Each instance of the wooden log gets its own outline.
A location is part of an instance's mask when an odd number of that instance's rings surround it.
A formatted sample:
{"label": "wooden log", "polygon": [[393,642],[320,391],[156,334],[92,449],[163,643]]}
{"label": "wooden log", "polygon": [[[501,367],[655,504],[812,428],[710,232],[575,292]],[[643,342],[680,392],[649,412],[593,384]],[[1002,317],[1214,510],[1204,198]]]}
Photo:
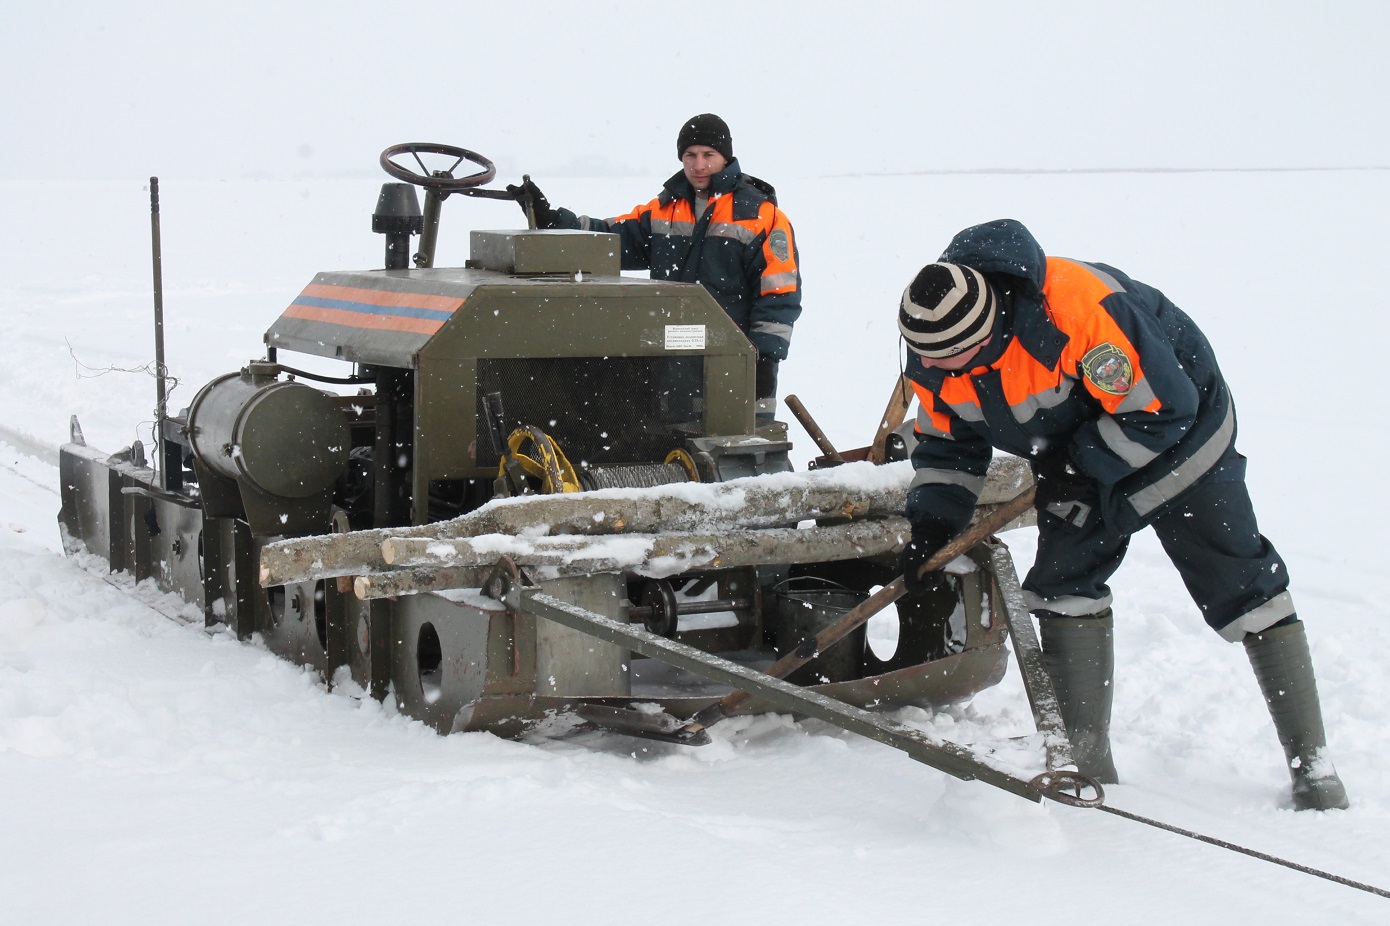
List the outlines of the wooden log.
{"label": "wooden log", "polygon": [[[369,529],[338,534],[321,535],[277,541],[262,548],[259,575],[260,586],[265,587],[334,576],[348,576],[381,568],[381,544],[395,533],[392,529]],[[416,530],[415,527],[394,530]]]}
{"label": "wooden log", "polygon": [[[570,574],[632,570],[658,578],[698,568],[754,565],[762,563],[812,562],[872,555],[897,548],[911,529],[905,518],[891,517],[879,520],[851,522],[845,525],[710,532],[671,532],[598,536],[569,535],[531,539],[497,535],[468,538],[392,538],[383,545],[391,550],[387,560],[395,570],[422,567],[491,565],[504,554],[520,565],[558,567]],[[799,558],[788,560],[778,558],[788,554]]]}
{"label": "wooden log", "polygon": [[[909,473],[860,483],[830,470],[799,474],[778,474],[737,479],[725,483],[668,485],[647,489],[622,489],[510,500],[489,505],[469,515],[437,525],[436,536],[458,537],[489,533],[605,534],[777,527],[825,518],[860,519],[901,512]],[[873,471],[863,466],[859,474]]]}
{"label": "wooden log", "polygon": [[[382,557],[382,543],[398,538],[460,538],[494,534],[540,536],[695,531],[717,532],[790,526],[808,520],[858,520],[902,513],[913,469],[906,463],[877,467],[863,462],[808,472],[765,475],[711,484],[676,484],[643,489],[614,489],[558,495],[527,496],[496,500],[460,518],[424,525],[289,539],[266,545],[261,552],[260,583],[266,586],[333,576],[383,572],[390,565]],[[987,505],[1009,498],[1032,479],[1026,461],[1004,456],[993,463],[980,502]]]}
{"label": "wooden log", "polygon": [[567,536],[529,539],[494,535],[453,539],[392,538],[396,569],[357,577],[354,588],[359,598],[380,598],[425,591],[477,586],[500,556],[507,555],[520,566],[545,569],[547,578],[613,572],[632,572],[657,579],[704,568],[734,568],[772,563],[795,564],[852,559],[897,551],[911,534],[908,520],[897,516],[831,526],[759,529],[717,532],[672,532],[599,536]]}
{"label": "wooden log", "polygon": [[495,500],[460,518],[424,525],[287,539],[266,545],[261,552],[260,582],[265,587],[311,578],[381,571],[387,564],[381,559],[381,543],[395,537],[463,537],[490,534],[571,534],[652,533],[665,530],[729,529],[782,526],[823,518],[859,518],[900,513],[911,471],[906,468],[873,468],[862,465],[802,474],[778,474],[738,479],[716,484],[677,484],[644,489],[612,489],[581,493],[519,497]]}
{"label": "wooden log", "polygon": [[438,591],[454,589],[480,588],[489,575],[490,567],[420,567],[413,569],[383,572],[353,577],[353,590],[357,598],[365,600],[381,598],[389,598],[426,591]]}

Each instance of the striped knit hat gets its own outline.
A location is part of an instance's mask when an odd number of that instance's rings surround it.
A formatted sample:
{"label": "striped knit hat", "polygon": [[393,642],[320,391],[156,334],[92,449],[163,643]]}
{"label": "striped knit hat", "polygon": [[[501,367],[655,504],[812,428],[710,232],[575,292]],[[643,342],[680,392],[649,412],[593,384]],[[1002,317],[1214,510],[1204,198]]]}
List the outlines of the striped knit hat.
{"label": "striped knit hat", "polygon": [[902,296],[898,321],[900,330],[909,347],[921,356],[932,359],[944,359],[963,352],[990,336],[996,315],[996,298],[990,286],[979,272],[967,266],[951,263],[933,263],[925,266],[917,275]]}

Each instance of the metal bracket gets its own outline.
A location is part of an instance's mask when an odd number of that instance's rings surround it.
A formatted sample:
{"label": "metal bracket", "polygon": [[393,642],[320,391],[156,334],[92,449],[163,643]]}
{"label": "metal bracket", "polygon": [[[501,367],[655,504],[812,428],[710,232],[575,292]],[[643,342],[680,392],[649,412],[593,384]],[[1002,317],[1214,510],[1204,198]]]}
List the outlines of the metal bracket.
{"label": "metal bracket", "polygon": [[1043,734],[1048,769],[1053,772],[1074,765],[1070,741],[1061,716],[1055,688],[1043,662],[1041,650],[1030,616],[1023,603],[1023,593],[1007,547],[998,544],[990,546],[990,554],[996,592],[1000,595],[1019,669],[1038,731]]}
{"label": "metal bracket", "polygon": [[[1092,778],[1076,771],[1061,770],[1042,773],[1030,781],[1030,786],[1046,798],[1071,806],[1090,808],[1099,807],[1104,803],[1105,795],[1101,784]],[[1083,797],[1083,791],[1088,789],[1093,792],[1093,797]]]}
{"label": "metal bracket", "polygon": [[515,677],[521,674],[521,646],[518,638],[521,630],[520,624],[525,616],[509,602],[509,590],[521,584],[523,580],[520,568],[510,557],[502,556],[493,567],[482,586],[483,594],[503,604],[508,618],[507,635],[507,645],[510,656],[510,676]]}

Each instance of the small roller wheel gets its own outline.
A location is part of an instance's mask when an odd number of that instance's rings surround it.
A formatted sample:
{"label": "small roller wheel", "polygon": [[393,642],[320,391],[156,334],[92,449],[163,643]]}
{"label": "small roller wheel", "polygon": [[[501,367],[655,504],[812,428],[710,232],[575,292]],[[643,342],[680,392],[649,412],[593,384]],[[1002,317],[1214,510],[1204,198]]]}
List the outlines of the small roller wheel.
{"label": "small roller wheel", "polygon": [[674,639],[678,624],[678,605],[675,592],[670,583],[664,580],[656,579],[648,582],[644,587],[642,597],[642,606],[648,609],[643,622],[647,630],[661,636]]}

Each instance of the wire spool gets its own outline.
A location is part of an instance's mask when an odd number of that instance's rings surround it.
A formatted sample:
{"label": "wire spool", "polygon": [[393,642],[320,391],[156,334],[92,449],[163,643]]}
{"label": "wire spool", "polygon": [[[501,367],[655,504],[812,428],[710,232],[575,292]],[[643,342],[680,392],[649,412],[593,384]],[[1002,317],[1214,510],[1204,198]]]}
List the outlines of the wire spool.
{"label": "wire spool", "polygon": [[607,467],[593,467],[579,474],[580,486],[585,490],[608,488],[646,488],[664,485],[701,481],[694,460],[685,450],[673,449],[662,464],[632,464]]}
{"label": "wire spool", "polygon": [[586,490],[610,488],[645,488],[692,481],[684,466],[677,463],[635,464],[606,467],[595,467],[579,473],[580,485]]}
{"label": "wire spool", "polygon": [[508,438],[509,453],[499,464],[499,477],[505,477],[508,458],[514,460],[526,474],[540,481],[542,493],[585,491],[608,488],[646,488],[679,483],[700,481],[695,462],[689,453],[679,448],[672,450],[662,464],[631,464],[608,467],[594,467],[578,473],[553,438],[537,427],[525,426],[515,430]]}

